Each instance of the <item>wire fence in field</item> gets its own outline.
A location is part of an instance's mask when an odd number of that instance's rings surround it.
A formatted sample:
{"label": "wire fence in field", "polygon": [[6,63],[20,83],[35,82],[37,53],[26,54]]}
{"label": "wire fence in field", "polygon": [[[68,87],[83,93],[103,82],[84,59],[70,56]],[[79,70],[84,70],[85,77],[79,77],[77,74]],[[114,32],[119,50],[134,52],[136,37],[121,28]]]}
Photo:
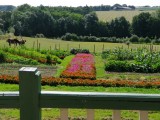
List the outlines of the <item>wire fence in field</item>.
{"label": "wire fence in field", "polygon": [[[108,49],[114,49],[118,47],[121,47],[127,49],[134,50],[132,49],[142,48],[146,48],[150,50],[151,51],[160,51],[160,47],[159,45],[147,44],[132,44],[128,45],[124,43],[102,43],[96,42],[98,43],[90,42],[68,42],[70,43],[64,42],[57,42],[55,43],[49,44],[47,48],[49,50],[64,50],[69,51],[74,48],[75,49],[87,49],[92,53],[100,53],[105,50]],[[34,40],[33,45],[33,49],[39,49],[39,50],[43,49],[43,43],[42,43],[37,40],[36,43]]]}

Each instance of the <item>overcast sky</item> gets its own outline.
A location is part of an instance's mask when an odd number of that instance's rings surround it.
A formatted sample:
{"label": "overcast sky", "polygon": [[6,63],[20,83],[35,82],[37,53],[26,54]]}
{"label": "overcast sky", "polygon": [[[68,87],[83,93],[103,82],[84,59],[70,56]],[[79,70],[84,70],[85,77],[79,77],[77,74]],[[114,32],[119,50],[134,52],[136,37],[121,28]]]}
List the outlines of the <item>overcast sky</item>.
{"label": "overcast sky", "polygon": [[0,5],[11,5],[18,6],[26,3],[31,5],[32,6],[37,6],[41,5],[48,6],[75,6],[73,7],[79,6],[83,6],[87,5],[89,6],[102,5],[100,4],[107,5],[112,5],[117,3],[119,4],[123,4],[139,6],[149,5],[152,6],[160,6],[160,0],[0,0]]}

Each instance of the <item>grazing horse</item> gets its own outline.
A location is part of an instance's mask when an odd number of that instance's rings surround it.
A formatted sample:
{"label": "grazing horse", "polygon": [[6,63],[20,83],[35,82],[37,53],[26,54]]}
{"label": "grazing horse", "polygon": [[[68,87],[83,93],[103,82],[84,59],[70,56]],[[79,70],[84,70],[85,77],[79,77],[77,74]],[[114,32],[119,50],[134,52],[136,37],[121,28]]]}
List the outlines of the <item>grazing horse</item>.
{"label": "grazing horse", "polygon": [[20,40],[19,41],[19,45],[24,45],[26,41],[27,40],[22,40],[24,39]]}
{"label": "grazing horse", "polygon": [[17,44],[22,45],[24,45],[26,41],[26,40],[21,39],[23,40],[13,39],[7,39],[7,41],[9,44],[10,47],[12,43],[13,44],[17,46]]}
{"label": "grazing horse", "polygon": [[7,41],[9,44],[10,47],[12,43],[13,44],[17,46],[18,43],[19,45],[19,40],[17,39],[7,39]]}

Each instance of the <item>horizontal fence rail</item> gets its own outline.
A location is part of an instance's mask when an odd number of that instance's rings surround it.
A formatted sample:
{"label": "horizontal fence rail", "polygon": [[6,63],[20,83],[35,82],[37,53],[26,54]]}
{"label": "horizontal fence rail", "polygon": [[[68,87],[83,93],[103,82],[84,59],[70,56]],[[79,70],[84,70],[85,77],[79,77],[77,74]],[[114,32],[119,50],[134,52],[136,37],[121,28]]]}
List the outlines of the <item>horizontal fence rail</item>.
{"label": "horizontal fence rail", "polygon": [[150,110],[159,111],[160,109],[160,95],[154,94],[135,94],[117,93],[108,93],[90,92],[62,92],[42,91],[42,93],[40,97],[40,106],[45,108],[49,107],[60,108],[78,108],[97,109],[108,109],[127,110]]}
{"label": "horizontal fence rail", "polygon": [[66,120],[68,117],[68,108],[74,108],[87,109],[87,120],[94,120],[94,109],[110,109],[114,110],[113,113],[113,120],[119,120],[121,119],[120,114],[120,110],[140,110],[140,114],[139,119],[142,120],[148,120],[148,111],[152,110],[153,111],[160,111],[160,95],[158,94],[137,94],[131,93],[133,94],[123,93],[117,93],[83,92],[76,92],[54,91],[41,91],[41,83],[40,85],[41,76],[40,72],[35,68],[21,68],[19,72],[20,81],[19,92],[0,92],[0,108],[20,108],[20,120],[41,120],[41,108],[60,108],[61,114],[60,112],[60,116],[61,120]]}
{"label": "horizontal fence rail", "polygon": [[[97,109],[107,109],[126,110],[147,110],[160,111],[160,95],[154,94],[135,94],[115,93],[109,93],[89,92],[77,92],[49,91],[42,91],[40,95],[40,107],[43,108],[78,108]],[[20,107],[19,100],[19,92],[0,92],[0,108],[18,108]]]}

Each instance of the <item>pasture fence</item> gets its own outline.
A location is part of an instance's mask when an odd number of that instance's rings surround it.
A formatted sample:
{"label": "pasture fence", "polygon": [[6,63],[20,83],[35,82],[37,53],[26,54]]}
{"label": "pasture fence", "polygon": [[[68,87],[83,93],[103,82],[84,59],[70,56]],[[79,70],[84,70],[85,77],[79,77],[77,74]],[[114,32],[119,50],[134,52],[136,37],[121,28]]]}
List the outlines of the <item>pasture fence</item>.
{"label": "pasture fence", "polygon": [[[81,43],[77,42],[77,43],[75,42],[71,43],[73,42],[64,43],[66,42],[62,43],[56,42],[57,43],[50,44],[48,47],[49,50],[64,50],[69,51],[74,48],[75,49],[87,49],[92,53],[99,53],[103,52],[106,49],[112,49],[118,47],[120,47],[131,50],[139,48],[146,48],[152,52],[153,51],[159,51],[158,46],[156,45],[151,44],[141,45],[137,45],[137,46],[136,48],[134,44],[121,43],[117,44],[116,43],[112,43],[112,45],[108,46],[108,43],[101,43],[95,44],[97,43],[91,43],[91,44],[87,42],[79,42]],[[43,45],[37,38],[37,41],[35,41],[31,44],[33,44],[33,49],[39,50],[43,49]]]}
{"label": "pasture fence", "polygon": [[60,120],[67,120],[68,118],[68,109],[70,108],[87,109],[87,120],[94,120],[95,118],[95,114],[94,109],[109,109],[113,110],[112,120],[121,120],[121,114],[120,110],[139,110],[139,120],[148,120],[148,111],[160,111],[160,95],[158,94],[139,94],[131,93],[133,94],[123,93],[110,93],[88,92],[81,92],[49,91],[41,91],[41,75],[40,71],[37,70],[37,68],[29,67],[22,67],[19,71],[19,77],[20,81],[19,86],[19,91],[15,92],[0,92],[0,108],[20,108],[20,120],[41,120],[41,108],[59,108],[60,110]]}

